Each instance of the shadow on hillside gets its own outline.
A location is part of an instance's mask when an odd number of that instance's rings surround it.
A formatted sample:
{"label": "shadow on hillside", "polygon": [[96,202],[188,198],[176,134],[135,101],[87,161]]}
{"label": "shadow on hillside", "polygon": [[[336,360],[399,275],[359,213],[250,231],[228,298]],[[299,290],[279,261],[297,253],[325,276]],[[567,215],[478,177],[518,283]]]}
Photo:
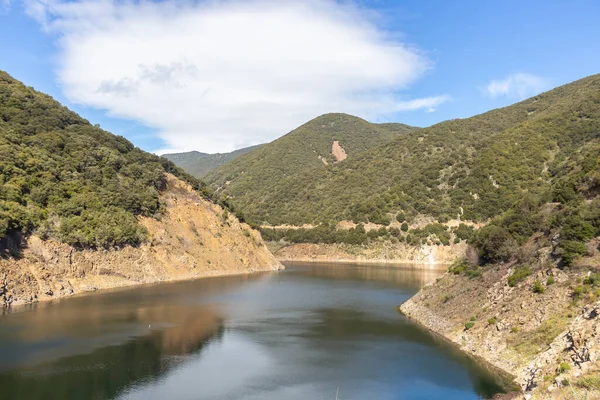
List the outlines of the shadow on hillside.
{"label": "shadow on hillside", "polygon": [[9,232],[6,236],[0,239],[0,258],[13,258],[20,259],[23,255],[23,251],[26,247],[27,240],[26,236],[19,232]]}

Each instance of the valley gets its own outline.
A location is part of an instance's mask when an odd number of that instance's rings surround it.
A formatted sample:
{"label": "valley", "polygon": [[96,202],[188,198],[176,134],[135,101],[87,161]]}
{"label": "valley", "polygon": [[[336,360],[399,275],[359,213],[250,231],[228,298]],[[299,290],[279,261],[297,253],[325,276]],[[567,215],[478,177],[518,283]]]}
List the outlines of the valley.
{"label": "valley", "polygon": [[[325,114],[270,143],[215,157],[193,152],[167,156],[175,162],[144,152],[124,139],[97,128],[51,99],[3,73],[0,77],[0,109],[2,189],[0,193],[0,301],[10,311],[40,302],[49,302],[85,292],[162,282],[273,271],[301,263],[319,278],[340,263],[354,263],[370,279],[383,267],[389,276],[411,270],[423,275],[437,271],[396,304],[412,328],[421,326],[419,335],[439,335],[503,376],[484,396],[519,389],[525,398],[569,398],[569,393],[597,397],[600,353],[600,113],[600,76],[594,75],[515,104],[469,118],[450,120],[424,129],[396,123],[376,124],[345,114]],[[333,324],[344,326],[346,319],[335,317]],[[270,279],[280,279],[274,271]]]}

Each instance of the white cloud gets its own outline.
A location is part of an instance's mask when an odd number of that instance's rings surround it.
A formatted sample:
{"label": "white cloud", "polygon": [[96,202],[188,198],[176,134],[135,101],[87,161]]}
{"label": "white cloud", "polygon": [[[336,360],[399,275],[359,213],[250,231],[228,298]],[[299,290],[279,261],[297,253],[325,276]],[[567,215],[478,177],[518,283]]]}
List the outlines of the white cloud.
{"label": "white cloud", "polygon": [[369,20],[362,9],[325,0],[252,1],[160,2],[105,0],[27,0],[27,12],[60,41],[58,77],[63,90],[71,101],[108,110],[110,115],[132,119],[156,129],[170,150],[228,151],[241,146],[272,140],[313,117],[328,112],[345,112],[372,119],[402,111],[424,110],[432,111],[449,97],[442,96],[408,100],[398,94],[430,67],[428,61],[415,49],[388,35]]}
{"label": "white cloud", "polygon": [[540,93],[548,87],[546,80],[536,75],[528,73],[516,73],[508,76],[504,79],[491,81],[487,86],[485,90],[490,97],[498,97],[503,96],[522,99]]}

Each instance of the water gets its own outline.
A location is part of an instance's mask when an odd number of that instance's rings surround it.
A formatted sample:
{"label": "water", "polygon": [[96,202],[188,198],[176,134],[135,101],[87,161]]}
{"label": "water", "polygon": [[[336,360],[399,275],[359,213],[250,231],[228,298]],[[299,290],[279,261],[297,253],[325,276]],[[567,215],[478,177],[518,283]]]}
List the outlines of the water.
{"label": "water", "polygon": [[476,363],[402,316],[395,307],[417,292],[418,288],[436,276],[435,272],[373,266],[313,265],[288,267],[287,271],[244,276],[206,279],[93,294],[6,312],[0,318],[0,399],[169,399],[336,399],[370,399],[467,399],[488,398],[501,391],[501,380]]}

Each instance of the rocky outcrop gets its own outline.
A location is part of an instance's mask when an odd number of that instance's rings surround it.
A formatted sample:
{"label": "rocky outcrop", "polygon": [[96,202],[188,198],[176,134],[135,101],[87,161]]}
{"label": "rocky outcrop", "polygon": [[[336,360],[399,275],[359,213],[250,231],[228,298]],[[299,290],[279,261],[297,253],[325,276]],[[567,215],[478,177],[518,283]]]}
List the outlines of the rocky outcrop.
{"label": "rocky outcrop", "polygon": [[[504,265],[488,269],[481,278],[472,279],[447,273],[440,279],[426,286],[416,295],[400,306],[400,310],[407,316],[456,344],[465,352],[484,360],[511,376],[524,393],[525,398],[561,399],[566,390],[573,391],[571,384],[581,378],[600,371],[600,304],[594,292],[595,288],[590,287],[588,293],[577,300],[573,301],[573,287],[581,282],[585,272],[566,272],[556,269],[540,270],[514,287],[507,285],[507,278],[512,272],[511,266]],[[532,286],[535,281],[541,282],[544,290],[534,291]]]}
{"label": "rocky outcrop", "polygon": [[278,248],[274,247],[273,252],[277,260],[288,262],[350,262],[373,263],[400,263],[425,265],[450,264],[458,259],[466,257],[467,246],[464,242],[447,246],[426,245],[422,246],[411,246],[405,243],[384,243],[378,242],[365,245],[333,244],[293,244]]}
{"label": "rocky outcrop", "polygon": [[160,195],[165,212],[157,218],[141,217],[140,222],[149,231],[149,242],[138,247],[127,246],[123,248],[108,250],[77,250],[67,245],[51,240],[42,240],[36,236],[30,236],[19,258],[0,259],[0,305],[13,305],[53,299],[87,291],[147,283],[187,279],[210,276],[247,273],[265,270],[275,270],[283,268],[267,249],[259,233],[242,223],[218,206],[205,200],[188,185],[173,176],[167,175],[167,190]]}

